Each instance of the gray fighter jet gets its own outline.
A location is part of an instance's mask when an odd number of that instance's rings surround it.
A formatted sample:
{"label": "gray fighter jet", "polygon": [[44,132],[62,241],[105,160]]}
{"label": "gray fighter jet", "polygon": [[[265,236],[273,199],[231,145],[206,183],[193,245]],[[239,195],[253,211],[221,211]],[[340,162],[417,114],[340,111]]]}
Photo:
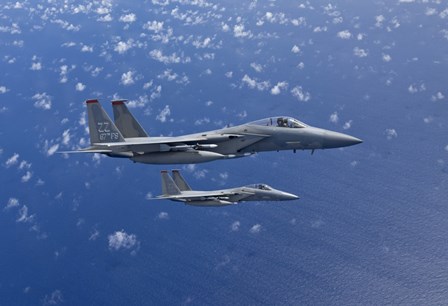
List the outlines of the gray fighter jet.
{"label": "gray fighter jet", "polygon": [[360,139],[344,134],[310,126],[296,119],[285,116],[272,117],[236,126],[182,136],[168,137],[150,137],[126,107],[125,100],[112,101],[115,125],[97,100],[86,100],[87,108],[91,147],[65,153],[99,153],[114,157],[128,158],[135,162],[150,164],[179,164],[207,162],[222,159],[234,158],[247,156],[258,152],[288,150],[311,150],[337,148],[349,146],[361,143]]}
{"label": "gray fighter jet", "polygon": [[274,201],[295,200],[300,198],[293,194],[277,190],[265,184],[256,184],[240,187],[220,190],[206,191],[199,191],[193,190],[184,179],[178,170],[172,170],[172,177],[168,174],[167,170],[161,171],[162,189],[163,194],[153,199],[166,199],[174,201],[182,202],[187,205],[200,206],[223,206],[236,204],[240,202],[251,201]]}

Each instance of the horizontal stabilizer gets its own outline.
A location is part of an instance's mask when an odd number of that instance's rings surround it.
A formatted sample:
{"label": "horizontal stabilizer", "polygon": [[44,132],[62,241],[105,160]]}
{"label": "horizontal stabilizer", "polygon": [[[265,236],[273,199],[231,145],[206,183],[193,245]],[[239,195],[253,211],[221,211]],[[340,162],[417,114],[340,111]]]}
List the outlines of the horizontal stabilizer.
{"label": "horizontal stabilizer", "polygon": [[59,151],[55,153],[61,154],[65,154],[82,153],[102,153],[100,154],[111,153],[112,151],[113,150],[101,149],[80,149],[82,150],[68,151]]}

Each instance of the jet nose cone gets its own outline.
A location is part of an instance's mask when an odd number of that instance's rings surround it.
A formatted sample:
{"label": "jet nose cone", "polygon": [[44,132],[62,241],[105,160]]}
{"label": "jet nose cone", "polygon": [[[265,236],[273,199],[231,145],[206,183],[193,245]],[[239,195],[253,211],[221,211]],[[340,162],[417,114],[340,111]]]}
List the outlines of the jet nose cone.
{"label": "jet nose cone", "polygon": [[334,132],[330,132],[332,133],[327,133],[326,138],[326,146],[324,147],[330,148],[334,148],[350,146],[358,144],[364,142],[360,139],[346,134]]}
{"label": "jet nose cone", "polygon": [[289,193],[283,192],[282,196],[283,198],[283,200],[295,200],[299,199],[299,196]]}

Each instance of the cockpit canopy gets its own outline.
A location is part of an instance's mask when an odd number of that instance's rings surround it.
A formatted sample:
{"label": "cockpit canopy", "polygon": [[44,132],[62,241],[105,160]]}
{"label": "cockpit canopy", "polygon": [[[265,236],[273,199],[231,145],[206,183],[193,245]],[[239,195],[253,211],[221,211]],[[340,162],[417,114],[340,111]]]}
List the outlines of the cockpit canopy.
{"label": "cockpit canopy", "polygon": [[272,190],[272,187],[271,187],[266,184],[250,184],[252,185],[248,185],[245,187],[256,189],[269,191]]}
{"label": "cockpit canopy", "polygon": [[274,117],[262,119],[248,123],[250,125],[271,126],[279,127],[292,128],[303,128],[308,126],[295,118],[284,116],[281,117]]}

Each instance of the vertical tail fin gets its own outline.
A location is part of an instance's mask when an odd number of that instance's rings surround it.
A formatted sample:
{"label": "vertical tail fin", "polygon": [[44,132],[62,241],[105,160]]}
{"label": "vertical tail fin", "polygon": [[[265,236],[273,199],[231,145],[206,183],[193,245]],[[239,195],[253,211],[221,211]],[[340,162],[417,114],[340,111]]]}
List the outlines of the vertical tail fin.
{"label": "vertical tail fin", "polygon": [[191,188],[182,176],[179,171],[180,170],[172,170],[172,175],[175,183],[181,191],[188,191],[192,190]]}
{"label": "vertical tail fin", "polygon": [[161,172],[162,188],[162,194],[166,196],[167,195],[177,195],[181,194],[181,192],[176,184],[166,170],[162,170]]}
{"label": "vertical tail fin", "polygon": [[117,127],[125,138],[140,137],[148,137],[148,135],[128,109],[125,103],[126,100],[113,100],[112,103],[114,116],[114,120]]}
{"label": "vertical tail fin", "polygon": [[87,100],[86,102],[88,115],[89,131],[91,144],[97,143],[118,142],[123,142],[125,141],[122,135],[118,129],[104,110],[98,100],[94,99],[95,100]]}

